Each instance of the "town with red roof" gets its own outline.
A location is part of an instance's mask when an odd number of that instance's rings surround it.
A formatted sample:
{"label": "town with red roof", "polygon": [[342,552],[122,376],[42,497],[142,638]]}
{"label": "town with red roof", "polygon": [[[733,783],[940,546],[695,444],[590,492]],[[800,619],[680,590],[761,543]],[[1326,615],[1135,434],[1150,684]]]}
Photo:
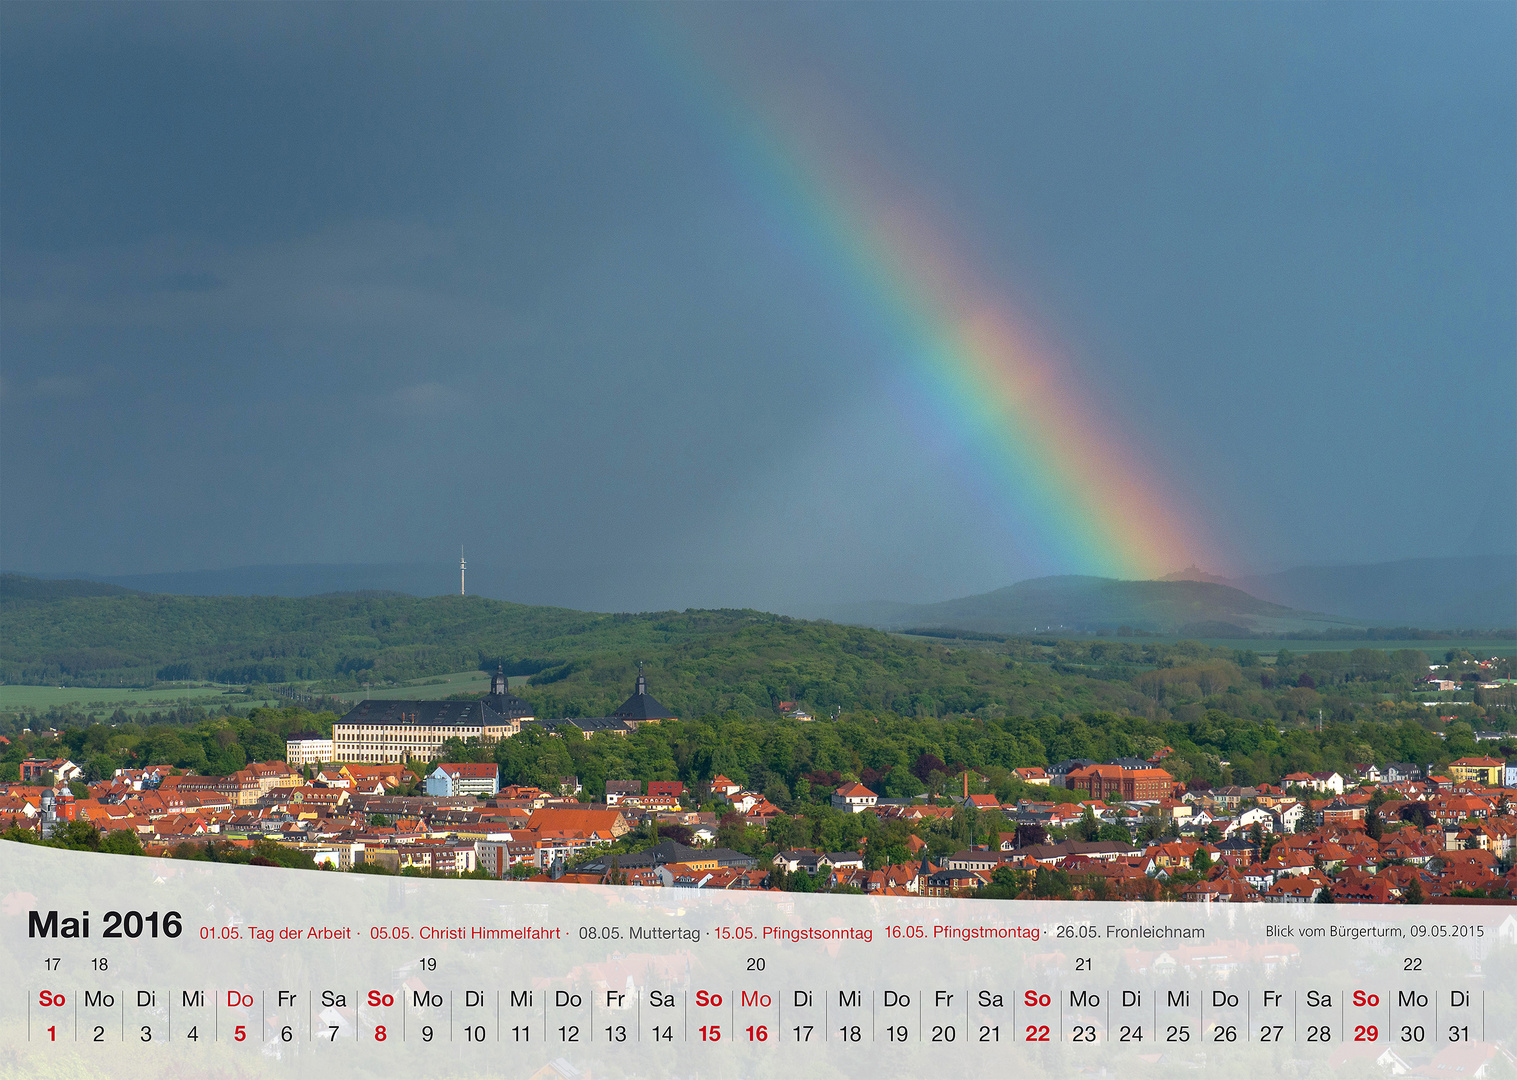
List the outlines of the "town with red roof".
{"label": "town with red roof", "polygon": [[[1398,903],[1512,898],[1517,881],[1513,863],[1517,816],[1503,758],[1467,755],[1435,770],[1400,764],[1341,772],[1288,773],[1275,784],[1194,788],[1176,781],[1156,760],[1066,761],[1026,772],[1024,791],[1047,793],[1003,804],[970,769],[958,776],[958,791],[929,798],[887,798],[858,780],[838,780],[829,802],[848,847],[838,850],[794,843],[796,821],[767,798],[720,774],[693,788],[678,780],[607,781],[601,801],[586,801],[574,776],[546,786],[500,785],[498,764],[445,761],[418,772],[403,764],[334,764],[296,769],[282,761],[254,762],[223,776],[203,775],[162,766],[118,770],[112,777],[81,785],[79,766],[65,758],[28,758],[20,770],[26,781],[0,784],[0,825],[14,839],[93,831],[133,850],[164,857],[194,857],[206,844],[261,854],[269,862],[371,872],[488,876],[610,885],[739,889],[803,889],[881,895],[1169,900],[1199,903]],[[943,832],[967,825],[969,843],[946,851]]]}

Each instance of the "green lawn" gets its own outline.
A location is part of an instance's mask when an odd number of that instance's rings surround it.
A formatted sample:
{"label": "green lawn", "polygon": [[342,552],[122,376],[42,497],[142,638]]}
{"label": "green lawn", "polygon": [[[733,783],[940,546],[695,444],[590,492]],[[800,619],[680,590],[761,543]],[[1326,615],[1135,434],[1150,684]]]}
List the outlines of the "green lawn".
{"label": "green lawn", "polygon": [[248,706],[256,704],[277,704],[274,700],[261,701],[248,698],[239,693],[227,694],[228,687],[219,685],[201,686],[160,687],[151,690],[44,686],[0,685],[0,710],[25,708],[36,710],[70,706],[83,710],[113,710],[120,706],[129,712],[169,708],[185,703],[198,705],[229,704]]}
{"label": "green lawn", "polygon": [[[262,700],[248,698],[239,693],[226,693],[230,689],[242,689],[217,684],[208,686],[165,686],[149,690],[17,685],[0,685],[0,710],[24,708],[34,710],[71,706],[80,710],[112,711],[119,706],[129,712],[170,708],[181,704],[214,705],[223,704],[240,706],[263,705],[279,706],[287,703],[273,698]],[[458,693],[479,693],[489,690],[490,674],[475,670],[422,679],[406,686],[346,692],[335,696],[354,703],[367,697],[379,699],[436,700]],[[513,686],[525,683],[527,676],[514,676],[509,680]]]}

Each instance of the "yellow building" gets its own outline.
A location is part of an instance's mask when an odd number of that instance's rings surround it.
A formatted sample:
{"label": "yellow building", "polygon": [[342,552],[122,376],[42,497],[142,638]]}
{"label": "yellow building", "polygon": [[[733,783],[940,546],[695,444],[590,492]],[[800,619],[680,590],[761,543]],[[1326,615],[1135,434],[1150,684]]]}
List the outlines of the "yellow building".
{"label": "yellow building", "polygon": [[1450,775],[1455,782],[1475,782],[1490,787],[1497,787],[1501,786],[1505,761],[1499,758],[1485,757],[1465,757],[1450,763],[1447,768]]}

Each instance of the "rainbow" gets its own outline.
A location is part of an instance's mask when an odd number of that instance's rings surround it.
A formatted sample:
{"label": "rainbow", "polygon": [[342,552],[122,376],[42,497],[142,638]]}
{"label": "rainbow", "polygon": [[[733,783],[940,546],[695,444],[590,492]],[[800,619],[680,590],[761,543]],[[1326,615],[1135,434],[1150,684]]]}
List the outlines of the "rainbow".
{"label": "rainbow", "polygon": [[[827,122],[843,112],[823,94],[799,92],[793,78],[782,87],[736,73],[743,67],[725,50],[717,78],[688,36],[673,41],[662,33],[664,56],[696,82],[687,98],[705,113],[744,179],[780,217],[790,235],[906,362],[910,388],[902,400],[923,405],[931,412],[923,421],[936,432],[947,432],[974,474],[973,484],[1035,562],[1064,571],[1147,580],[1198,562],[1218,569],[1217,557],[1195,522],[1144,459],[1080,387],[1073,373],[963,254],[967,245],[950,242],[951,231],[935,223],[921,199],[908,196],[890,181],[876,156],[859,148],[858,123]],[[682,28],[664,25],[678,39]]]}

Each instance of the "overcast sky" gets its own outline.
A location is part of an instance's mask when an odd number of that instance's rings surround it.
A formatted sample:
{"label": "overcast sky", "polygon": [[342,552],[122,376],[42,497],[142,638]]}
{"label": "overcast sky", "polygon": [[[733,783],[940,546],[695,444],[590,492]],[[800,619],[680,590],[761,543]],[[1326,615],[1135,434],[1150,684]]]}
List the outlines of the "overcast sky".
{"label": "overcast sky", "polygon": [[1517,8],[1510,4],[854,4],[678,6],[206,4],[5,4],[0,11],[0,558],[6,570],[116,574],[276,563],[450,562],[466,544],[471,564],[517,599],[605,609],[944,599],[1043,574],[1086,571],[985,505],[955,447],[922,426],[900,358],[755,190],[705,96],[731,55],[772,83],[801,78],[844,107],[902,184],[973,242],[978,263],[1070,358],[1082,382],[1224,543],[1215,569],[1233,572],[1459,553],[1486,501],[1504,522],[1517,484]]}

